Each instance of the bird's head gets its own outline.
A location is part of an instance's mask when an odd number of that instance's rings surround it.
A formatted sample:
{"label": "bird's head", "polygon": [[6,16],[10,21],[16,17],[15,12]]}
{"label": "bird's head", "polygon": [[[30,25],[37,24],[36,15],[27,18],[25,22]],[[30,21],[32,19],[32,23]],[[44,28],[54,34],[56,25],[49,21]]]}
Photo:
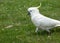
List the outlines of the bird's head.
{"label": "bird's head", "polygon": [[41,7],[41,3],[40,2],[40,6],[36,7],[32,7],[28,8],[28,13],[29,15],[34,13],[38,13],[39,11],[38,7],[39,9]]}

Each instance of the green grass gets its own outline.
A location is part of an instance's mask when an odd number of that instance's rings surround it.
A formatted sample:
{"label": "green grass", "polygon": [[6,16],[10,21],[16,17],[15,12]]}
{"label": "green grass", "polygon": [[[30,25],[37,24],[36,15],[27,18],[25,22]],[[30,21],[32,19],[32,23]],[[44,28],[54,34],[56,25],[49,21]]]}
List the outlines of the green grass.
{"label": "green grass", "polygon": [[[42,34],[41,35],[39,31],[37,34],[33,31],[35,31],[35,27],[32,23],[29,16],[27,14],[27,9],[30,7],[34,6],[38,6],[40,3],[41,1],[42,5],[40,9],[39,7],[40,13],[41,13],[46,16],[50,17],[54,19],[60,20],[60,0],[0,0],[0,43],[60,43],[60,28],[55,28],[53,34],[52,32],[51,38],[48,38],[46,33],[45,32]],[[10,25],[13,24],[14,26],[10,28],[4,28],[9,25]],[[19,23],[20,23],[18,26],[14,24]]]}

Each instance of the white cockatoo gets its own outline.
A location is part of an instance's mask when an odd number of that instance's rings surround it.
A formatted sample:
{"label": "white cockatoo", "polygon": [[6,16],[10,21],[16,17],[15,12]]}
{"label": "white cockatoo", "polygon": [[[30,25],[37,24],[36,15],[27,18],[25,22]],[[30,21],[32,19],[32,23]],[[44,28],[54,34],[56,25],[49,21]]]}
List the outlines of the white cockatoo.
{"label": "white cockatoo", "polygon": [[42,5],[40,3],[40,6],[36,7],[32,7],[28,8],[28,12],[30,13],[31,19],[31,20],[36,27],[35,33],[36,31],[37,33],[38,29],[40,29],[45,30],[50,33],[50,29],[54,28],[55,27],[60,26],[60,21],[53,19],[50,18],[45,16],[40,13],[38,8]]}

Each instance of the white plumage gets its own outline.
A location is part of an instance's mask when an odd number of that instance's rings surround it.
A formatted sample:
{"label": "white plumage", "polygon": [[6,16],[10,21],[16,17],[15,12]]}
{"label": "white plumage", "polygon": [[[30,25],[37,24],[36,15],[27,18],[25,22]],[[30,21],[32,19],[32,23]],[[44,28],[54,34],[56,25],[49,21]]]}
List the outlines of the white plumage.
{"label": "white plumage", "polygon": [[49,29],[51,29],[55,27],[60,26],[60,21],[49,18],[41,14],[40,13],[38,8],[36,7],[32,7],[28,8],[28,10],[29,14],[30,12],[31,19],[33,23],[36,27],[35,33],[36,31],[37,33],[38,29],[47,30],[45,31],[50,32]]}

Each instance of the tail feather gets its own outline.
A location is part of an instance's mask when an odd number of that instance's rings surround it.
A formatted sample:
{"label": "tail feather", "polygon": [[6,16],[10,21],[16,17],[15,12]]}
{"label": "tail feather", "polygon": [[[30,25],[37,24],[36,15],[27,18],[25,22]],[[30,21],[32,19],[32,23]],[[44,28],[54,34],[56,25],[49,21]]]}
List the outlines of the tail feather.
{"label": "tail feather", "polygon": [[56,25],[59,26],[60,26],[60,25]]}
{"label": "tail feather", "polygon": [[55,26],[60,26],[60,23],[59,23]]}
{"label": "tail feather", "polygon": [[56,25],[56,26],[60,26],[60,20]]}

